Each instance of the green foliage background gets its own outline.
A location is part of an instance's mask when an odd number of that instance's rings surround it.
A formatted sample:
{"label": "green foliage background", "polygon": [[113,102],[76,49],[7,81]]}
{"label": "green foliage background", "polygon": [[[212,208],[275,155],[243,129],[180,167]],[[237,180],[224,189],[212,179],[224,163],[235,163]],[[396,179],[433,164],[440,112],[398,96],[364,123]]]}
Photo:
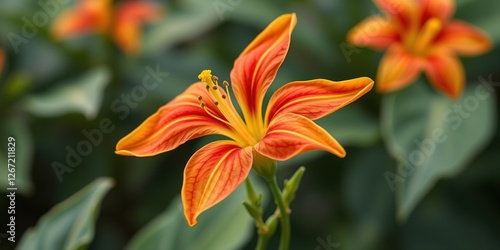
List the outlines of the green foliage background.
{"label": "green foliage background", "polygon": [[[156,1],[164,6],[167,15],[159,22],[145,26],[141,52],[135,56],[124,55],[110,38],[92,34],[61,42],[54,41],[49,34],[50,24],[39,26],[35,35],[16,45],[12,43],[12,34],[22,35],[25,21],[44,9],[35,1],[0,1],[0,47],[7,51],[6,65],[0,76],[0,179],[0,225],[9,223],[7,192],[6,148],[8,135],[16,138],[16,184],[18,188],[16,200],[16,245],[1,236],[8,228],[0,226],[0,249],[213,249],[253,249],[256,242],[255,231],[241,204],[246,196],[240,189],[226,201],[200,217],[199,224],[193,229],[188,228],[180,212],[178,196],[182,183],[183,168],[190,156],[212,138],[201,138],[187,143],[174,151],[148,158],[137,158],[114,155],[114,148],[117,141],[136,127],[145,119],[195,81],[201,70],[208,68],[221,79],[227,79],[235,58],[270,21],[284,13],[295,12],[298,18],[289,53],[269,93],[290,81],[318,78],[342,80],[363,76],[374,78],[382,52],[348,46],[345,42],[346,32],[364,18],[380,12],[369,0],[306,0],[284,1],[249,0],[200,0]],[[434,91],[423,77],[412,86],[399,92],[383,96],[374,90],[353,104],[319,121],[348,150],[345,160],[322,152],[311,152],[279,164],[278,180],[288,178],[303,164],[307,169],[292,206],[292,249],[498,249],[500,245],[500,134],[497,126],[500,73],[498,65],[500,33],[500,2],[483,0],[459,0],[455,17],[487,30],[496,45],[490,53],[475,58],[463,58],[467,76],[467,90],[455,104]],[[438,143],[420,167],[409,167],[408,156],[416,150],[423,150],[418,142],[431,138],[435,129],[441,129],[448,136],[444,142]],[[91,145],[91,152],[70,167],[66,159],[68,152],[77,148],[91,131],[102,133],[102,141]],[[168,73],[156,87],[131,105],[124,98],[143,86],[143,79],[152,70]],[[466,118],[457,113],[454,105],[469,105],[472,97],[480,101]],[[474,92],[486,81],[494,86],[487,99],[479,100]],[[71,233],[72,237],[55,234],[43,237],[47,231]],[[73,1],[61,1],[60,10],[73,6]],[[274,204],[267,199],[266,215],[273,212]],[[66,172],[55,172],[56,163],[67,166]],[[454,118],[455,122],[447,121],[444,117],[448,110]],[[276,236],[269,249],[277,248]],[[264,187],[258,189],[268,198],[268,193]],[[456,118],[462,121],[455,130]]]}

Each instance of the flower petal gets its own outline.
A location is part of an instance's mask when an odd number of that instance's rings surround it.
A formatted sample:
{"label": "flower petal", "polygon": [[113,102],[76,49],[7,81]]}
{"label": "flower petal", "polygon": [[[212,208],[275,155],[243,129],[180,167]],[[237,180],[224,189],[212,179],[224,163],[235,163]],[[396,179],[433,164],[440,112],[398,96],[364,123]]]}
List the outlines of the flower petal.
{"label": "flower petal", "polygon": [[184,180],[181,193],[185,216],[190,226],[194,226],[197,222],[196,218],[204,211],[221,201],[232,193],[247,177],[251,169],[252,163],[252,147],[241,148],[232,141],[216,141],[205,146],[196,152],[188,162],[184,172]]}
{"label": "flower petal", "polygon": [[360,46],[365,46],[370,47],[376,49],[385,49],[396,42],[400,41],[400,37],[396,26],[395,28],[394,23],[387,19],[380,16],[375,16],[367,18],[350,30],[347,37],[348,42],[355,45]]}
{"label": "flower petal", "polygon": [[130,2],[130,1],[120,5],[117,10],[117,18],[114,29],[114,37],[118,45],[126,52],[130,54],[135,54],[139,49],[140,40],[142,36],[141,27],[142,23],[158,19],[161,15],[161,8],[157,4],[145,2]]}
{"label": "flower petal", "polygon": [[416,11],[414,2],[411,0],[374,0],[375,4],[388,15],[394,18],[397,22],[401,29],[404,30],[411,26],[412,18],[415,18]]}
{"label": "flower petal", "polygon": [[5,52],[4,50],[0,48],[0,77],[3,70],[3,68],[5,64],[5,59],[6,57]]}
{"label": "flower petal", "polygon": [[[146,156],[150,156],[174,149],[188,140],[211,134],[221,134],[230,137],[233,136],[228,126],[220,120],[224,119],[215,105],[208,96],[204,84],[199,82],[192,85],[183,93],[178,96],[173,100],[162,107],[154,114],[148,118],[137,128],[118,142],[116,146],[116,153],[122,155],[137,156],[141,157]],[[208,114],[200,105],[199,96],[202,96],[207,108],[217,119]]]}
{"label": "flower petal", "polygon": [[418,58],[413,56],[405,51],[401,46],[395,45],[388,50],[382,59],[379,65],[376,82],[377,84],[377,90],[383,93],[394,91],[404,87],[412,83],[418,76],[422,68],[423,62]]}
{"label": "flower petal", "polygon": [[450,49],[457,53],[461,55],[470,55],[468,56],[478,55],[484,53],[488,51],[492,48],[492,41],[486,33],[479,29],[464,22],[460,21],[453,21],[446,26],[445,26],[441,33],[436,39],[436,45],[441,46],[446,49]]}
{"label": "flower petal", "polygon": [[422,23],[432,18],[438,18],[444,22],[448,22],[451,18],[455,11],[455,0],[420,0],[421,15],[421,21]]}
{"label": "flower petal", "polygon": [[457,99],[461,94],[464,87],[465,81],[465,75],[462,63],[460,61],[457,57],[452,54],[449,54],[442,51],[437,51],[431,55],[427,59],[427,64],[425,70],[428,77],[433,86],[453,99]]}
{"label": "flower petal", "polygon": [[296,18],[295,14],[288,14],[280,16],[276,19],[250,43],[235,61],[231,74],[232,87],[236,98],[243,112],[246,121],[262,121],[262,102],[265,94],[268,88],[274,79],[279,68],[287,54],[290,43],[291,33],[296,23]]}
{"label": "flower petal", "polygon": [[70,36],[79,35],[83,33],[95,30],[96,31],[103,33],[108,30],[111,19],[111,4],[110,0],[80,0],[74,9],[68,10],[60,14],[53,23],[52,32],[57,40]]}
{"label": "flower petal", "polygon": [[288,113],[276,117],[272,120],[264,137],[258,144],[254,146],[255,150],[259,153],[269,158],[282,161],[290,158],[298,154],[313,150],[324,150],[341,157],[345,157],[345,151],[341,145],[326,131],[309,119],[300,115]]}
{"label": "flower petal", "polygon": [[292,82],[285,85],[280,88],[274,93],[269,102],[266,113],[266,124],[275,117],[285,113],[292,113],[300,115],[312,120],[315,120],[325,116],[341,108],[354,101],[369,91],[373,85],[373,80],[365,77],[336,82],[322,79]]}

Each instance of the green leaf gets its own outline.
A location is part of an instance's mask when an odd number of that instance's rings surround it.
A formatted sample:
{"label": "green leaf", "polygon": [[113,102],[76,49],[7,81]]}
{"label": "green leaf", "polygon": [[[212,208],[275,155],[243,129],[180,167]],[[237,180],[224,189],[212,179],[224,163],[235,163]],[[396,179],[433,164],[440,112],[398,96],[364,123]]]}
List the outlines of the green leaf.
{"label": "green leaf", "polygon": [[84,114],[87,119],[92,119],[96,116],[101,105],[105,88],[109,82],[111,75],[108,69],[104,67],[99,67],[69,82],[62,84],[46,93],[28,96],[22,101],[21,105],[29,112],[35,115],[47,117],[51,117],[73,112],[80,112]]}
{"label": "green leaf", "polygon": [[437,92],[424,82],[420,81],[401,91],[384,97],[382,109],[382,128],[385,141],[390,152],[400,163],[397,172],[390,176],[388,183],[395,186],[397,191],[397,212],[399,219],[405,220],[414,208],[440,178],[453,176],[462,171],[465,167],[489,141],[495,128],[496,119],[495,102],[495,95],[491,87],[480,84],[470,84],[465,90],[460,99],[454,102],[444,95]]}
{"label": "green leaf", "polygon": [[160,51],[168,50],[170,48],[180,42],[186,41],[197,37],[208,30],[213,28],[221,22],[210,1],[201,1],[197,0],[196,3],[182,3],[184,4],[183,8],[174,12],[168,13],[166,18],[161,22],[154,25],[150,30],[145,33],[143,41],[143,52],[147,55],[156,55]]}
{"label": "green leaf", "polygon": [[41,217],[34,229],[28,230],[22,238],[17,249],[21,250],[38,249],[44,249],[48,250],[57,249],[71,250],[76,249],[85,249],[94,237],[94,225],[101,200],[107,192],[114,184],[112,179],[108,178],[99,178],[53,208],[46,214]]}
{"label": "green leaf", "polygon": [[[5,191],[7,187],[16,187],[18,192],[25,195],[29,194],[33,191],[33,186],[31,178],[31,168],[33,155],[34,151],[33,146],[33,139],[30,131],[25,121],[24,121],[17,117],[7,117],[5,121],[0,126],[0,132],[2,140],[6,140],[0,144],[0,162],[7,162],[7,137],[13,137],[15,141],[15,145],[9,145],[11,146],[15,146],[15,158],[8,158],[11,159],[15,159],[16,162],[8,161],[15,166],[15,172],[12,173],[8,172],[7,166],[0,168],[0,187],[2,191]],[[8,174],[14,174],[15,179],[14,186],[8,186]]]}
{"label": "green leaf", "polygon": [[[183,213],[180,197],[173,200],[169,208],[141,230],[131,241],[126,249],[130,250],[167,249],[188,249],[192,250],[201,249],[215,249],[219,250],[230,249],[240,249],[249,240],[255,229],[253,220],[249,215],[242,204],[246,199],[245,185],[240,185],[231,195],[220,203],[200,215],[197,225],[191,228],[188,225]],[[263,193],[265,189],[260,185],[255,185],[258,193]],[[269,196],[266,192],[263,196],[267,197]],[[253,181],[254,184],[260,184],[256,181]]]}
{"label": "green leaf", "polygon": [[317,121],[317,123],[330,133],[333,136],[343,145],[356,146],[368,146],[373,144],[380,138],[379,131],[379,126],[377,120],[365,110],[360,104],[353,103]]}

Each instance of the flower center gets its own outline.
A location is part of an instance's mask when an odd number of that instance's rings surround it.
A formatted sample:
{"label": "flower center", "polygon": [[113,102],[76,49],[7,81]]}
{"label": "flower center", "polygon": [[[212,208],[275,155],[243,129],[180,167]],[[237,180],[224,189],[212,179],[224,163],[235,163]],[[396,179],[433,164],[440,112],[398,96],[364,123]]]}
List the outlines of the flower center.
{"label": "flower center", "polygon": [[437,18],[431,18],[424,24],[418,32],[411,32],[406,41],[407,49],[415,55],[424,56],[428,53],[431,46],[434,40],[441,30],[442,28],[442,21]]}
{"label": "flower center", "polygon": [[207,84],[206,87],[207,91],[217,107],[226,119],[227,121],[221,119],[207,108],[206,105],[201,96],[199,98],[201,106],[210,116],[230,126],[235,133],[234,139],[243,146],[248,146],[257,144],[257,141],[251,135],[248,130],[248,128],[234,107],[234,106],[229,95],[229,83],[226,81],[222,82],[226,91],[222,90],[218,84],[218,77],[212,75],[210,70],[203,70],[198,77],[203,82]]}

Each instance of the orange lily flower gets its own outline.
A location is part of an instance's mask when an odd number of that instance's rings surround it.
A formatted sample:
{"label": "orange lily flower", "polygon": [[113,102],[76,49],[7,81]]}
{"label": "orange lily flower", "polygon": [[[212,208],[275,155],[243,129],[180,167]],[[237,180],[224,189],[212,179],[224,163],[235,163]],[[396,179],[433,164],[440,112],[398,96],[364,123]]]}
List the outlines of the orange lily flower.
{"label": "orange lily flower", "polygon": [[186,90],[151,116],[132,132],[119,141],[116,147],[116,154],[132,156],[150,156],[174,149],[188,140],[211,134],[222,135],[230,139],[212,142],[199,149],[190,159],[185,167],[183,187],[181,192],[185,216],[190,226],[195,225],[199,214],[222,200],[235,190],[239,184],[246,179],[252,167],[258,168],[273,160],[286,160],[298,154],[312,150],[324,150],[341,157],[346,156],[343,147],[326,131],[313,122],[356,100],[372,88],[374,82],[367,77],[337,82],[321,79],[291,82],[283,86],[273,94],[263,117],[263,99],[288,51],[292,31],[296,23],[296,14],[285,14],[273,21],[238,57],[231,72],[232,90],[244,116],[238,113],[230,97],[229,83],[224,80],[223,85],[218,85],[218,78],[212,75],[210,70],[203,70],[198,77],[201,81],[193,84]]}
{"label": "orange lily flower", "polygon": [[419,76],[421,71],[425,72],[432,85],[438,90],[455,99],[459,97],[464,87],[465,75],[463,67],[456,55],[472,56],[484,53],[491,49],[492,43],[487,34],[465,22],[451,19],[455,9],[455,2],[451,0],[374,0],[375,4],[390,16],[386,19],[379,16],[369,17],[352,29],[349,33],[347,38],[350,43],[360,46],[366,46],[376,49],[388,49],[380,63],[377,74],[377,89],[383,93],[397,90],[409,85]]}
{"label": "orange lily flower", "polygon": [[6,58],[5,52],[4,50],[0,48],[0,76],[1,74],[2,73],[5,62],[5,56]]}
{"label": "orange lily flower", "polygon": [[139,49],[139,40],[141,37],[141,31],[140,27],[142,23],[155,20],[161,15],[157,4],[149,2],[134,1],[130,0],[123,3],[116,7],[115,13],[113,13],[112,4],[110,0],[79,0],[77,6],[73,9],[65,11],[56,19],[52,28],[52,32],[57,39],[60,39],[93,31],[103,34],[108,33],[112,25],[112,30],[114,38],[119,47],[127,53],[132,54],[136,53]]}

